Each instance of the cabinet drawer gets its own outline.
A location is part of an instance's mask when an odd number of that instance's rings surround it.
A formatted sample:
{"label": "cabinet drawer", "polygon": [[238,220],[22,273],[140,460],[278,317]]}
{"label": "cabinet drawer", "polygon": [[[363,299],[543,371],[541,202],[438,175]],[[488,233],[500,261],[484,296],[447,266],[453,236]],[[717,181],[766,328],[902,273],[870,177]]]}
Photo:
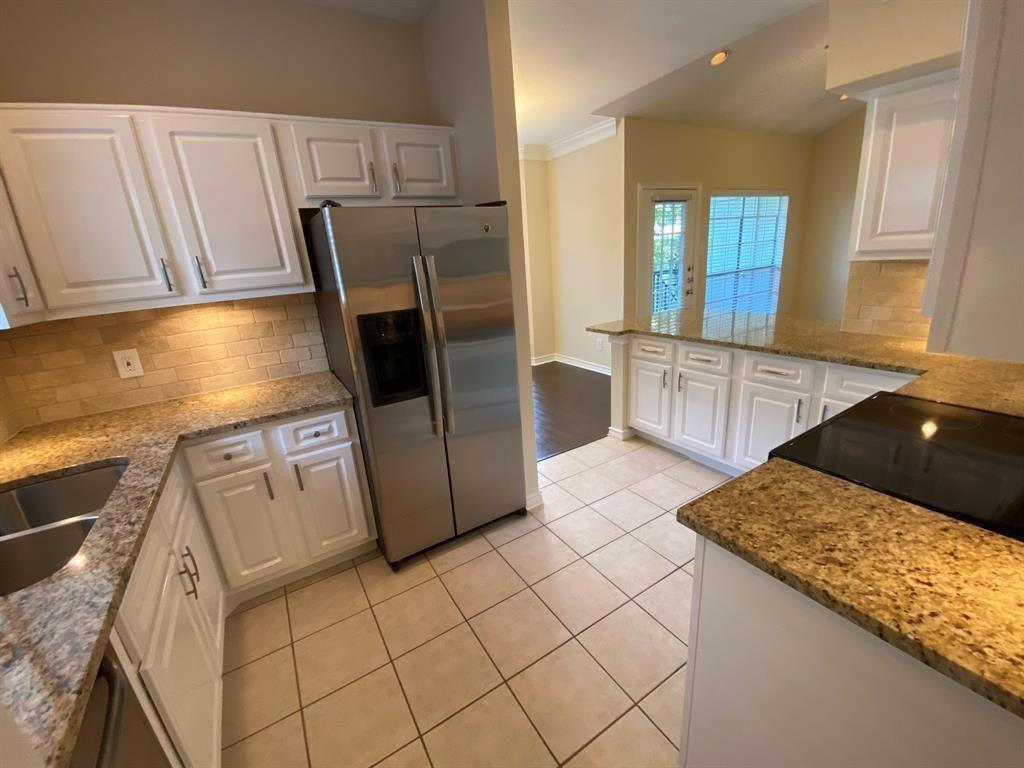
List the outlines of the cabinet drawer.
{"label": "cabinet drawer", "polygon": [[635,358],[671,363],[672,359],[674,346],[671,342],[657,341],[649,339],[634,339],[631,345],[631,356]]}
{"label": "cabinet drawer", "polygon": [[772,355],[748,354],[745,365],[744,379],[806,391],[810,391],[813,385],[814,371],[815,366],[812,362]]}
{"label": "cabinet drawer", "polygon": [[731,372],[732,356],[730,351],[686,344],[679,345],[677,362],[682,367],[719,374],[727,374]]}
{"label": "cabinet drawer", "polygon": [[892,391],[917,377],[907,374],[902,374],[850,367],[830,365],[826,370],[825,387],[825,395],[858,401],[880,391]]}
{"label": "cabinet drawer", "polygon": [[333,412],[297,421],[290,422],[281,426],[276,429],[283,451],[287,453],[308,449],[340,440],[349,438],[350,432],[345,412]]}
{"label": "cabinet drawer", "polygon": [[266,460],[268,454],[260,430],[242,434],[237,434],[190,446],[185,449],[186,459],[195,479],[231,472],[255,462]]}

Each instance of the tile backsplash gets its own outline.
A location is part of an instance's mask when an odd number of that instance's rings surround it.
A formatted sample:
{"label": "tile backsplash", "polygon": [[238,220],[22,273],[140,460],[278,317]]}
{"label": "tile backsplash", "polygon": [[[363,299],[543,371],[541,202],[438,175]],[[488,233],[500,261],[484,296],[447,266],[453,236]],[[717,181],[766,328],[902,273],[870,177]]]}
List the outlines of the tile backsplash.
{"label": "tile backsplash", "polygon": [[[313,294],[303,294],[144,310],[46,322],[0,332],[0,443],[23,428],[40,423],[166,400],[209,391],[324,370],[328,367]],[[137,348],[145,374],[139,378],[120,379],[114,364],[112,351]]]}
{"label": "tile backsplash", "polygon": [[905,261],[851,261],[845,300],[842,330],[924,339],[928,337],[930,318],[920,312],[928,266],[928,260],[909,260]]}

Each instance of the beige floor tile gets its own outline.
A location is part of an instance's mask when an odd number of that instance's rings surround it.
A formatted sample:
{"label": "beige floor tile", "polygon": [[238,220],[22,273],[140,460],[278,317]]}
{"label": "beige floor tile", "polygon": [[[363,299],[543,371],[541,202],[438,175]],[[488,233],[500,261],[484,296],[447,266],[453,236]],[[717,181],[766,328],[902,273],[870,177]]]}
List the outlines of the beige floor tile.
{"label": "beige floor tile", "polygon": [[578,558],[574,551],[549,531],[543,528],[532,532],[499,548],[499,552],[528,584],[534,583],[563,567]]}
{"label": "beige floor tile", "polygon": [[681,735],[683,718],[683,706],[685,690],[686,667],[684,666],[659,686],[641,701],[639,705],[653,722],[672,743],[678,748]]}
{"label": "beige floor tile", "polygon": [[578,633],[605,616],[627,601],[628,597],[584,560],[579,560],[534,585],[533,589],[571,632]]}
{"label": "beige floor tile", "polygon": [[694,460],[690,460],[673,466],[665,470],[665,474],[678,481],[703,492],[731,478],[727,474],[706,466]]}
{"label": "beige floor tile", "polygon": [[641,453],[642,449],[638,449],[599,466],[596,470],[623,486],[628,486],[638,482],[651,475],[656,473],[660,470],[644,459]]}
{"label": "beige floor tile", "polygon": [[627,489],[624,489],[593,504],[592,508],[624,530],[632,530],[664,514],[665,510]]}
{"label": "beige floor tile", "polygon": [[607,545],[587,556],[587,561],[630,597],[635,596],[674,570],[675,566],[670,562],[631,536],[625,536]]}
{"label": "beige floor tile", "polygon": [[481,531],[485,538],[495,547],[499,547],[541,526],[540,522],[530,513],[523,515],[516,513],[506,516],[482,528]]}
{"label": "beige floor tile", "polygon": [[668,741],[639,709],[634,708],[591,743],[567,764],[567,768],[622,768],[634,766],[638,768],[677,768],[678,750]]}
{"label": "beige floor tile", "polygon": [[691,499],[699,495],[699,491],[675,480],[664,473],[658,473],[630,486],[630,490],[666,510],[674,511]]}
{"label": "beige floor tile", "polygon": [[402,564],[396,573],[382,556],[356,566],[371,604],[375,604],[429,580],[436,575],[428,560],[422,556],[417,556]]}
{"label": "beige floor tile", "polygon": [[538,488],[541,489],[551,484],[552,484],[552,480],[544,475],[538,471]]}
{"label": "beige floor tile", "polygon": [[657,470],[658,472],[688,460],[687,457],[673,451],[651,443],[639,448],[633,455],[642,458]]}
{"label": "beige floor tile", "polygon": [[312,768],[367,768],[416,738],[417,732],[393,667],[388,665],[304,709],[307,738]]}
{"label": "beige floor tile", "polygon": [[673,512],[669,512],[631,532],[637,538],[678,566],[682,566],[694,558],[696,547],[696,532],[680,523]]}
{"label": "beige floor tile", "polygon": [[351,559],[321,570],[290,583],[285,586],[286,592],[294,592],[316,583],[336,574],[346,571],[354,567],[354,563]]}
{"label": "beige floor tile", "polygon": [[369,604],[355,570],[350,569],[299,590],[288,593],[287,599],[293,635],[295,639],[304,637],[335,622],[353,615],[367,608]]}
{"label": "beige floor tile", "polygon": [[300,709],[291,647],[285,647],[223,676],[223,706],[222,741],[225,746],[231,745]]}
{"label": "beige floor tile", "polygon": [[639,701],[686,662],[687,647],[633,603],[628,603],[582,633],[577,638],[602,666],[635,701]]}
{"label": "beige floor tile", "polygon": [[507,687],[502,685],[424,736],[435,768],[543,768],[555,765],[555,761]]}
{"label": "beige floor tile", "polygon": [[439,635],[463,621],[461,613],[439,580],[436,578],[377,605],[373,609],[389,652],[394,658]]}
{"label": "beige floor tile", "polygon": [[425,732],[501,683],[501,677],[485,651],[467,624],[462,624],[398,659],[394,663],[420,731]]}
{"label": "beige floor tile", "polygon": [[629,708],[630,700],[615,683],[576,641],[571,640],[509,681],[509,686],[559,762],[566,759]]}
{"label": "beige floor tile", "polygon": [[501,673],[507,679],[569,639],[571,635],[556,617],[532,591],[525,590],[473,618],[470,623],[477,635]]}
{"label": "beige floor tile", "polygon": [[343,686],[390,661],[371,609],[361,613],[330,626],[296,642],[294,647],[301,700],[304,706]]}
{"label": "beige floor tile", "polygon": [[574,550],[579,555],[584,556],[623,535],[624,531],[588,506],[584,507],[550,523],[547,527]]}
{"label": "beige floor tile", "polygon": [[301,716],[298,712],[284,719],[224,750],[222,754],[222,768],[308,768],[305,739]]}
{"label": "beige floor tile", "polygon": [[255,597],[245,601],[234,608],[229,615],[233,616],[284,596],[285,592],[285,588],[281,587]]}
{"label": "beige floor tile", "polygon": [[539,472],[554,482],[557,482],[576,473],[586,470],[587,466],[566,453],[563,453],[539,462],[537,466]]}
{"label": "beige floor tile", "polygon": [[426,555],[435,572],[440,575],[492,550],[491,544],[478,532],[473,532],[432,548]]}
{"label": "beige floor tile", "polygon": [[542,505],[531,513],[542,523],[548,523],[584,506],[584,502],[573,495],[557,484],[552,484],[541,490]]}
{"label": "beige floor tile", "polygon": [[635,601],[680,640],[685,643],[689,643],[689,627],[692,601],[693,577],[682,570],[677,570],[636,597]]}
{"label": "beige floor tile", "polygon": [[471,617],[525,588],[526,584],[497,552],[492,552],[442,575],[442,581],[465,616]]}
{"label": "beige floor tile", "polygon": [[358,555],[353,558],[353,562],[356,566],[370,561],[382,555],[382,552],[378,545],[369,550]]}
{"label": "beige floor tile", "polygon": [[291,640],[285,599],[281,597],[241,613],[228,617],[225,622],[224,637],[223,668],[225,672],[232,670],[269,653],[290,644]]}
{"label": "beige floor tile", "polygon": [[[571,457],[592,468],[617,458],[627,452],[610,443],[611,438],[605,438],[580,447],[568,452]],[[616,440],[615,442],[622,443]]]}
{"label": "beige floor tile", "polygon": [[431,768],[431,766],[421,739],[417,739],[376,765],[376,768]]}
{"label": "beige floor tile", "polygon": [[557,484],[585,503],[588,504],[605,497],[621,489],[622,485],[595,469],[589,469],[561,481]]}
{"label": "beige floor tile", "polygon": [[695,559],[694,559],[684,565],[682,570],[688,573],[692,576],[694,575],[695,563]]}

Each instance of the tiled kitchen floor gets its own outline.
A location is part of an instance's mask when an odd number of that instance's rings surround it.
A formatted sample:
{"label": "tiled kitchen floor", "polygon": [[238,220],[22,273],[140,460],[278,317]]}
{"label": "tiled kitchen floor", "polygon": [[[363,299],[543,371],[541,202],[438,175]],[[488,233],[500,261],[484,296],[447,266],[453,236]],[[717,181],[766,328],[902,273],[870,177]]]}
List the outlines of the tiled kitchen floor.
{"label": "tiled kitchen floor", "polygon": [[674,766],[681,721],[695,535],[675,521],[674,508],[726,477],[645,441],[604,439],[539,463],[544,506],[527,517],[513,515],[432,550],[393,573],[381,556],[340,567],[303,581],[228,619],[225,640],[224,717],[224,768],[356,768],[372,766],[605,766],[609,768]]}

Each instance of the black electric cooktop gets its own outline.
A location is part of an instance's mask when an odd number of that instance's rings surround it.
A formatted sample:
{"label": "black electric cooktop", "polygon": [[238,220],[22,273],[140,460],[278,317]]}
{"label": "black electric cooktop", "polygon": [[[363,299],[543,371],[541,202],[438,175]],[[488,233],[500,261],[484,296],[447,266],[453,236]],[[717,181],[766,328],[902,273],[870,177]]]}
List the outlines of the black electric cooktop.
{"label": "black electric cooktop", "polygon": [[879,393],[849,408],[820,425],[773,449],[769,456],[783,458],[1024,541],[1024,418],[945,404],[897,394]]}

